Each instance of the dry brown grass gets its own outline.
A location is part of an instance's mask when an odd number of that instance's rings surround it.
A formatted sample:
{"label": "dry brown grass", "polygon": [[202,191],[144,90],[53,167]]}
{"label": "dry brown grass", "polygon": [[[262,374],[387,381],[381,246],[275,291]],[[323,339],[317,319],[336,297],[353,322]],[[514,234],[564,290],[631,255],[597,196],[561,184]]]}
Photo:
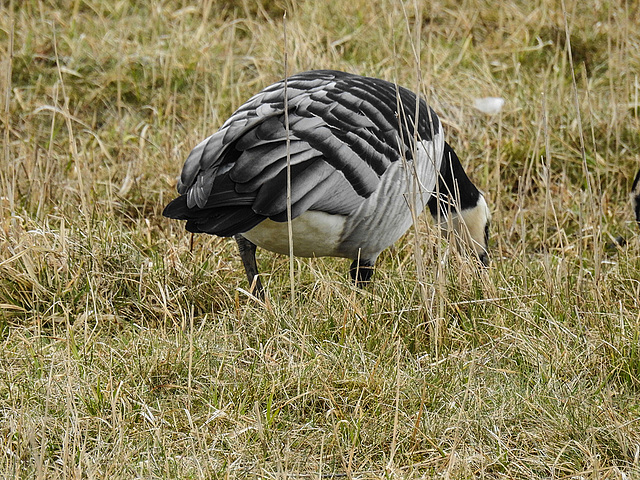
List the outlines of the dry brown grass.
{"label": "dry brown grass", "polygon": [[[640,272],[640,245],[628,202],[629,183],[638,165],[640,35],[634,2],[564,2],[542,0],[491,5],[475,0],[424,3],[384,1],[316,2],[133,2],[25,0],[0,9],[0,114],[3,143],[0,170],[0,471],[3,478],[172,478],[345,476],[352,478],[640,478]],[[358,292],[347,282],[345,260],[296,260],[296,316],[292,316],[287,259],[261,251],[259,259],[271,297],[268,309],[249,300],[241,289],[246,283],[234,245],[226,239],[196,237],[192,249],[181,224],[160,217],[163,206],[174,194],[175,178],[187,153],[249,96],[284,75],[282,15],[286,8],[289,71],[329,67],[389,79],[422,91],[445,122],[449,138],[475,182],[487,193],[494,211],[491,269],[481,273],[435,238],[428,219],[382,256],[372,288]],[[507,99],[503,113],[490,117],[472,108],[474,98],[493,95]],[[417,234],[424,265],[424,291],[416,283],[414,239]],[[630,240],[624,248],[605,248],[619,234]]]}

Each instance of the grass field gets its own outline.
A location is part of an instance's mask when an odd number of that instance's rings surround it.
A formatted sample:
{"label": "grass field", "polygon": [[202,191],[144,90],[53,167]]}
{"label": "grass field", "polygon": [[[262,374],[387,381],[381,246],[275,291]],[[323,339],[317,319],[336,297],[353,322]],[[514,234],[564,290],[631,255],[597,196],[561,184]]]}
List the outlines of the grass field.
{"label": "grass field", "polygon": [[[376,0],[275,2],[239,0],[184,1],[25,0],[1,3],[0,12],[0,419],[0,478],[485,478],[640,479],[640,242],[627,195],[640,157],[640,13],[636,2],[553,0],[486,2],[479,0],[400,1]],[[289,73],[327,67],[388,79],[421,92],[443,120],[449,140],[475,183],[486,193],[493,212],[490,268],[485,270],[450,249],[427,218],[380,257],[373,285],[361,291],[347,281],[348,260],[295,259],[295,297],[290,297],[289,259],[261,250],[258,261],[270,296],[266,306],[248,297],[245,275],[232,240],[187,234],[182,223],[161,217],[162,208],[175,194],[175,181],[188,152],[248,97],[285,75],[285,50]],[[487,116],[473,108],[474,98],[500,96],[507,100],[501,113]],[[607,247],[617,235],[629,240],[623,248]],[[287,44],[283,42],[285,9]]]}

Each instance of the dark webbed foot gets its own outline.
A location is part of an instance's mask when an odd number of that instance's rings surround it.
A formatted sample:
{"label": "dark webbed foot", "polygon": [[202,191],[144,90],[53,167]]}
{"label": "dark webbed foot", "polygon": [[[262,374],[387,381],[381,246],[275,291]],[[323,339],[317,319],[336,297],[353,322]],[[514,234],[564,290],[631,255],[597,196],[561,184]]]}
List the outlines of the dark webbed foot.
{"label": "dark webbed foot", "polygon": [[233,236],[237,243],[239,251],[245,270],[249,282],[250,288],[256,283],[252,293],[258,298],[263,299],[264,297],[264,292],[258,272],[255,254],[257,246],[238,233],[237,235]]}
{"label": "dark webbed foot", "polygon": [[369,261],[367,260],[357,259],[352,262],[349,271],[350,275],[352,279],[358,287],[363,287],[370,282],[374,271],[374,262]]}

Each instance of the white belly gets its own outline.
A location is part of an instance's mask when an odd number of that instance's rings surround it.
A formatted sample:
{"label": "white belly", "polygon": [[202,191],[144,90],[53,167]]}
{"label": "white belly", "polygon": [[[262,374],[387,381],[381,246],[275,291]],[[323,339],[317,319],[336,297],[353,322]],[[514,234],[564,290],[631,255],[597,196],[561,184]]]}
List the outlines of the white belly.
{"label": "white belly", "polygon": [[[342,215],[335,215],[317,211],[307,211],[292,221],[293,241],[294,256],[309,257],[334,256],[340,257],[344,256],[339,250],[339,243],[344,227],[346,217]],[[281,254],[289,254],[289,244],[288,227],[286,222],[275,222],[267,218],[255,227],[242,235],[253,243],[262,248]]]}

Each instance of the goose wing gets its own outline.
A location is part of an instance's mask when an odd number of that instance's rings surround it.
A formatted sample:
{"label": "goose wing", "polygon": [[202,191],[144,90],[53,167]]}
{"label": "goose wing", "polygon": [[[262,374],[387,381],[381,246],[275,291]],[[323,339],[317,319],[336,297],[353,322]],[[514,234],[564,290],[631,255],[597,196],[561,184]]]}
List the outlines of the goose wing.
{"label": "goose wing", "polygon": [[287,83],[287,115],[285,115],[284,80],[268,87],[247,101],[223,125],[220,130],[196,146],[186,160],[178,184],[178,191],[181,195],[166,207],[164,216],[187,220],[187,230],[227,236],[248,231],[267,217],[275,221],[287,221],[287,161],[291,166],[291,191],[292,219],[310,209],[343,216],[351,214],[378,189],[382,176],[391,164],[403,157],[410,161],[412,157],[415,124],[418,139],[429,140],[438,133],[439,123],[433,111],[421,100],[416,123],[416,96],[411,92],[386,81],[331,71],[310,71],[290,77]]}

